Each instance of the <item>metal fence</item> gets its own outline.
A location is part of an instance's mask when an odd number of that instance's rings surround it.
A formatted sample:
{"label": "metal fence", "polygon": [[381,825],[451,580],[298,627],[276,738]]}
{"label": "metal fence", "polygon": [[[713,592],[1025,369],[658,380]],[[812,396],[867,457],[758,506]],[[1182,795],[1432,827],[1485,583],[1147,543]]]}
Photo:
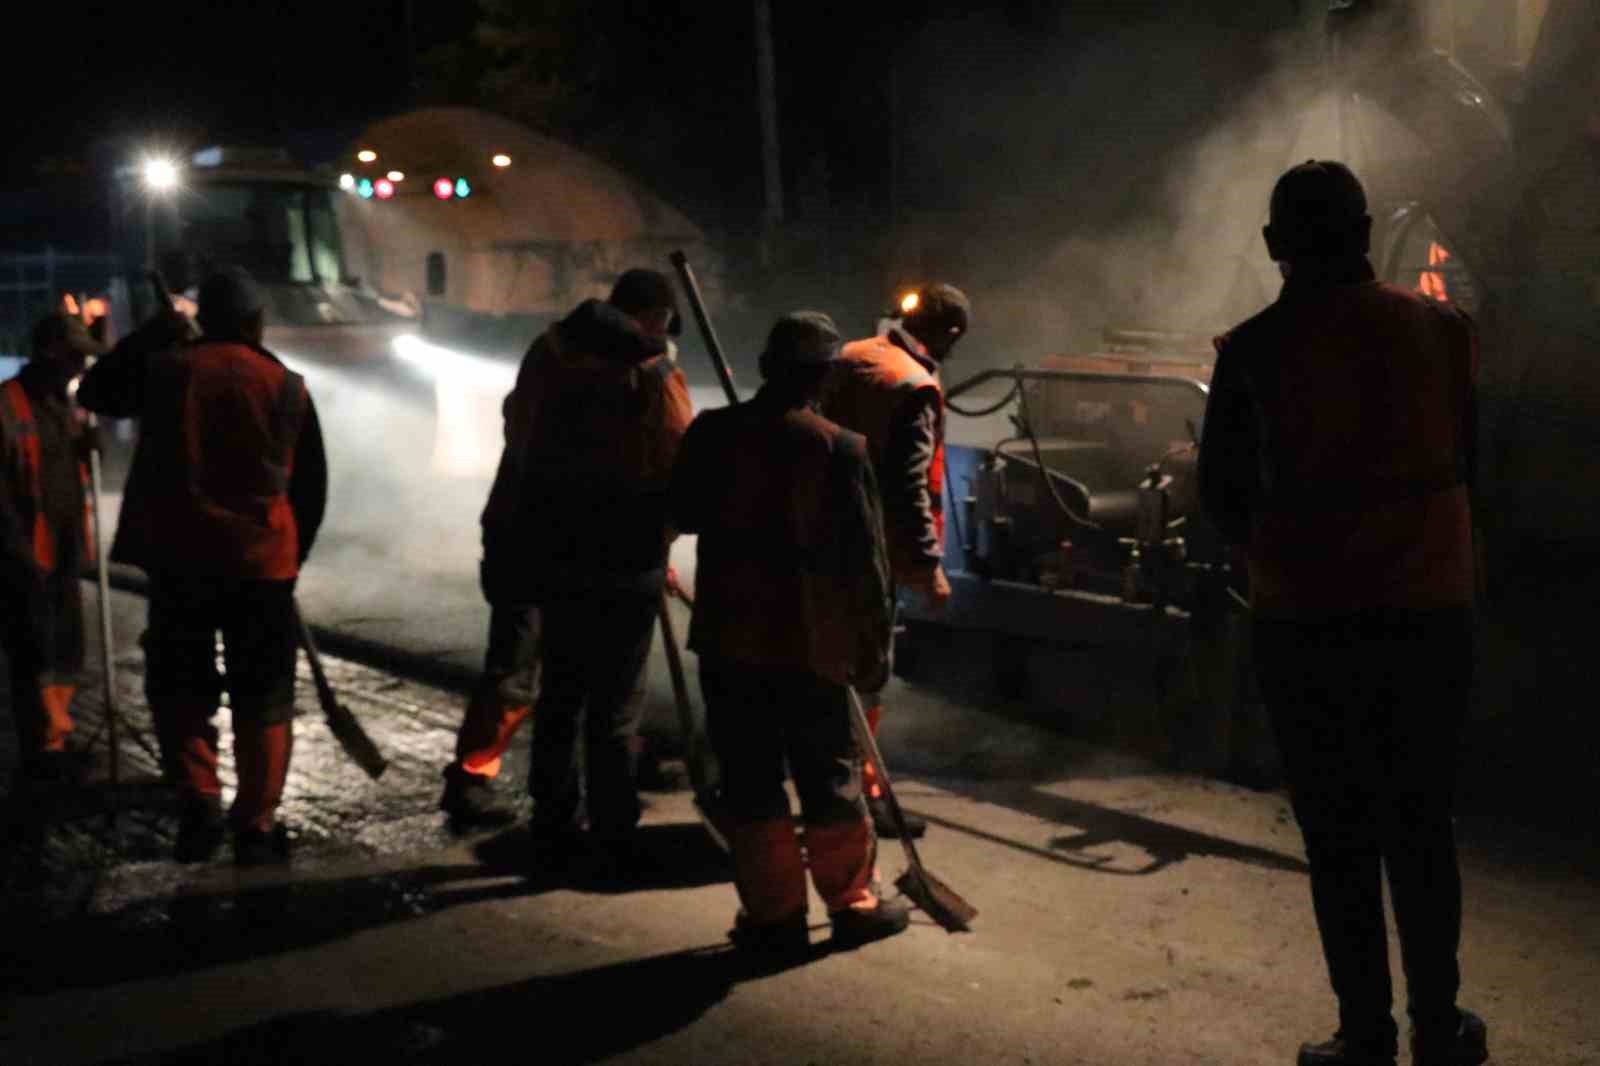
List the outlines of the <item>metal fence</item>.
{"label": "metal fence", "polygon": [[0,252],[0,358],[18,359],[27,356],[31,324],[57,304],[62,293],[105,294],[111,280],[121,270],[122,262],[117,256],[101,253],[67,253],[47,247],[39,252]]}

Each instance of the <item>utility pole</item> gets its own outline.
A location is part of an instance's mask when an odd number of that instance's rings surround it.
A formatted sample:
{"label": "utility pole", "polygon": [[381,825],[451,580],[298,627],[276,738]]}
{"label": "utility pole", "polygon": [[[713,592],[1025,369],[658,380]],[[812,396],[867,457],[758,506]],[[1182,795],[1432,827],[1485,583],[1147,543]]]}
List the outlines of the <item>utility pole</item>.
{"label": "utility pole", "polygon": [[770,263],[772,241],[784,219],[782,182],[770,0],[754,0],[754,13],[759,104],[762,133],[762,150],[765,200],[763,213],[762,256],[764,265]]}

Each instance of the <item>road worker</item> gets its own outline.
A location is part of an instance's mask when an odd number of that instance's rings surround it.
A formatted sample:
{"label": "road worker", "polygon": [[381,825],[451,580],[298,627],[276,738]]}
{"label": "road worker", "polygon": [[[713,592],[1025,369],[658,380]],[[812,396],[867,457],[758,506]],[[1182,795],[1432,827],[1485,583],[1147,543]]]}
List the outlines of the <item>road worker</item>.
{"label": "road worker", "polygon": [[[516,386],[503,402],[504,449],[481,521],[483,554],[479,584],[492,610],[483,672],[457,735],[456,757],[444,772],[445,787],[439,804],[458,828],[506,823],[514,818],[514,809],[495,793],[493,784],[513,735],[530,714],[540,691],[542,618],[535,586],[549,585],[547,569],[530,556],[528,526],[561,519],[548,513],[582,501],[525,493],[541,459],[528,455],[533,425],[545,400],[539,368],[547,361],[572,355],[559,324],[538,336],[523,359]],[[620,275],[607,302],[612,310],[602,313],[597,308],[569,321],[567,335],[603,319],[620,334],[643,333],[642,346],[671,348],[671,338],[681,327],[671,286],[660,273],[636,268]],[[687,395],[666,361],[650,364],[651,373],[666,374],[665,411],[687,423]],[[592,720],[597,727],[607,714],[632,716],[638,699],[630,694],[626,708],[599,711]],[[548,740],[557,741],[558,726],[550,727]]]}
{"label": "road worker", "polygon": [[39,783],[79,778],[85,768],[82,753],[69,750],[68,737],[74,729],[70,709],[85,657],[80,569],[87,554],[84,462],[89,439],[74,414],[68,387],[83,371],[88,357],[105,353],[79,319],[64,312],[42,318],[32,331],[31,358],[17,376],[0,385],[0,589],[7,607],[0,622],[0,645],[8,666],[11,705],[19,742],[24,780]]}
{"label": "road worker", "polygon": [[[816,409],[825,377],[839,350],[840,336],[828,315],[806,311],[784,316],[773,328],[760,362],[765,385],[751,401],[704,414],[689,428],[673,478],[672,515],[679,530],[697,533],[697,601],[688,644],[699,656],[709,738],[721,767],[722,822],[731,842],[741,909],[732,936],[743,947],[781,952],[802,952],[808,945],[806,868],[829,911],[835,942],[850,946],[897,933],[908,926],[908,906],[879,898],[873,889],[875,841],[863,803],[862,762],[849,725],[848,684],[877,688],[887,674],[892,612],[889,563],[867,441],[822,417]],[[783,784],[787,764],[801,803],[803,839],[798,838]]]}
{"label": "road worker", "polygon": [[[894,581],[898,588],[922,595],[937,610],[947,602],[951,589],[942,566],[944,527],[944,403],[939,370],[970,325],[970,302],[963,292],[948,284],[931,284],[904,297],[899,318],[890,320],[883,334],[846,344],[828,377],[822,401],[822,414],[840,425],[865,436],[883,500],[883,512]],[[869,771],[866,802],[880,837],[896,837],[897,828]],[[869,700],[869,723],[875,734],[883,711],[880,701]],[[925,820],[907,813],[907,831],[918,837],[926,830]]]}
{"label": "road worker", "polygon": [[1402,950],[1416,1066],[1475,1066],[1487,1057],[1485,1025],[1458,1005],[1461,887],[1451,813],[1473,664],[1474,550],[1469,491],[1474,477],[1477,346],[1473,322],[1456,307],[1376,281],[1368,258],[1371,222],[1360,181],[1340,162],[1311,161],[1287,171],[1274,188],[1264,240],[1286,279],[1277,302],[1220,338],[1199,460],[1200,494],[1208,514],[1247,557],[1257,679],[1277,740],[1310,868],[1313,906],[1340,1016],[1334,1038],[1300,1048],[1299,1066],[1394,1066],[1397,1050],[1381,878],[1386,871]]}
{"label": "road worker", "polygon": [[[666,356],[669,334],[679,326],[674,289],[658,271],[633,268],[619,277],[608,300],[588,299],[544,333],[525,356],[506,406],[506,454],[484,515],[486,578],[509,603],[538,605],[540,676],[529,785],[533,800],[534,862],[560,866],[585,851],[598,870],[623,871],[630,864],[640,805],[634,777],[644,669],[668,567],[667,488],[678,444],[692,417],[685,377]],[[574,753],[581,727],[584,739],[584,776],[579,776]]]}
{"label": "road worker", "polygon": [[[181,862],[210,859],[231,827],[235,862],[247,866],[287,860],[289,833],[275,817],[287,779],[292,742],[297,626],[293,594],[299,570],[311,548],[326,508],[326,462],[316,412],[303,381],[263,347],[264,293],[244,270],[235,268],[209,275],[198,290],[199,340],[172,346],[175,313],[159,317],[124,341],[85,376],[78,396],[84,407],[106,415],[141,419],[111,558],[144,569],[150,577],[146,658],[146,692],[168,776],[176,782],[180,811],[176,856]],[[222,633],[238,788],[226,825],[223,821],[214,717],[224,685],[216,667],[217,632]]]}

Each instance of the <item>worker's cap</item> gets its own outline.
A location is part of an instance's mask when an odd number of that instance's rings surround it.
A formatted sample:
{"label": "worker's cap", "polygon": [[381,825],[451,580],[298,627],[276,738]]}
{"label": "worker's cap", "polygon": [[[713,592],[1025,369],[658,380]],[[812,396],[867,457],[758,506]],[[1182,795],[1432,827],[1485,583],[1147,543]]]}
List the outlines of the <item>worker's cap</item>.
{"label": "worker's cap", "polygon": [[264,310],[264,297],[260,287],[249,273],[243,267],[234,266],[220,269],[207,276],[200,285],[197,300],[197,316],[202,328],[209,333],[233,329],[245,324]]}
{"label": "worker's cap", "polygon": [[36,359],[63,342],[72,350],[85,356],[99,356],[109,349],[93,337],[86,326],[79,318],[64,311],[59,311],[44,316],[34,326],[31,337],[31,353]]}
{"label": "worker's cap", "polygon": [[666,310],[671,312],[668,327],[669,335],[676,336],[681,333],[682,324],[677,305],[676,291],[666,275],[658,271],[642,268],[632,268],[620,275],[614,285],[608,303],[630,315]]}
{"label": "worker's cap", "polygon": [[770,332],[761,358],[763,366],[783,367],[823,366],[836,357],[842,342],[840,332],[830,316],[820,311],[802,310],[783,315],[775,324]]}
{"label": "worker's cap", "polygon": [[1347,166],[1337,161],[1309,160],[1290,169],[1279,178],[1271,195],[1269,221],[1277,245],[1285,252],[1293,254],[1335,254],[1351,250],[1352,241],[1359,238],[1363,253],[1368,213],[1367,199],[1361,183]]}
{"label": "worker's cap", "polygon": [[918,338],[927,341],[937,336],[965,334],[970,325],[971,301],[961,289],[946,283],[934,283],[919,288],[907,296],[901,305],[906,327]]}

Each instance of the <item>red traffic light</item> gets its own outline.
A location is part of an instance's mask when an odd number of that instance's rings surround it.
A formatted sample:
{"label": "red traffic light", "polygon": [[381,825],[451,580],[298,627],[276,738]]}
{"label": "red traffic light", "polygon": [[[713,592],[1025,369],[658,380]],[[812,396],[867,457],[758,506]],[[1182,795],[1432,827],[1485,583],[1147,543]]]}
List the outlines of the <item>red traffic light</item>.
{"label": "red traffic light", "polygon": [[385,177],[377,180],[374,184],[374,190],[375,194],[378,198],[387,200],[393,197],[395,193],[395,186],[393,182]]}
{"label": "red traffic light", "polygon": [[455,184],[450,178],[440,177],[434,182],[432,187],[434,195],[441,200],[450,200],[455,194]]}

